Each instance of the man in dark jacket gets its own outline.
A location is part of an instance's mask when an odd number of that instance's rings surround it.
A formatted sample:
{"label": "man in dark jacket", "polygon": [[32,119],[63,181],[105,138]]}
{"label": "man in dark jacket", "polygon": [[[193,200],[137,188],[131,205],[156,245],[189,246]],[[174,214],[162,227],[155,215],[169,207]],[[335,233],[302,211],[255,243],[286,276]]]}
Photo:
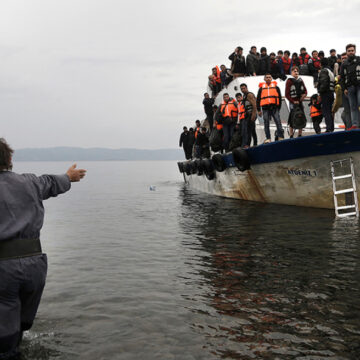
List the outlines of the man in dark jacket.
{"label": "man in dark jacket", "polygon": [[259,53],[258,55],[256,46],[252,46],[250,51],[248,55],[247,54],[246,63],[247,71],[248,75],[252,76],[256,76],[258,74],[259,70]]}
{"label": "man in dark jacket", "polygon": [[183,129],[183,131],[180,137],[179,143],[179,147],[183,147],[184,153],[185,153],[185,157],[187,160],[191,159],[192,155],[192,149],[189,149],[189,145],[190,135],[188,130],[186,126],[184,126]]}
{"label": "man in dark jacket", "polygon": [[346,51],[347,59],[343,63],[341,67],[341,85],[344,90],[344,94],[348,97],[350,105],[351,117],[352,125],[351,129],[359,128],[360,116],[359,108],[360,106],[360,57],[356,55],[356,46],[353,44],[348,44],[346,47]]}
{"label": "man in dark jacket", "polygon": [[47,269],[47,256],[41,251],[40,234],[44,219],[44,210],[43,201],[51,197],[55,197],[70,190],[71,182],[79,181],[85,176],[86,170],[82,169],[77,169],[75,164],[68,169],[66,173],[59,175],[47,175],[37,176],[33,174],[18,174],[12,171],[12,157],[13,151],[4,139],[0,139],[0,275],[0,359],[18,359],[18,350],[22,337],[23,332],[30,329],[35,318],[45,284]]}
{"label": "man in dark jacket", "polygon": [[337,63],[338,59],[337,54],[336,56],[336,51],[335,49],[331,49],[330,52],[330,56],[328,57],[329,67],[334,74],[334,65]]}
{"label": "man in dark jacket", "polygon": [[227,69],[225,65],[221,65],[220,68],[221,70],[220,75],[221,83],[221,87],[222,89],[226,88],[228,84],[232,81],[233,77],[229,69]]}
{"label": "man in dark jacket", "polygon": [[207,117],[209,124],[211,130],[213,126],[213,114],[214,114],[213,110],[214,98],[210,98],[209,94],[205,92],[203,102],[204,107],[204,111]]}
{"label": "man in dark jacket", "polygon": [[324,57],[321,61],[321,69],[319,74],[317,88],[319,94],[321,98],[322,110],[323,115],[325,119],[326,127],[326,132],[334,132],[334,119],[332,115],[332,108],[334,100],[335,77],[328,65],[328,59]]}
{"label": "man in dark jacket", "polygon": [[246,72],[246,63],[245,58],[243,55],[243,48],[239,46],[234,51],[229,57],[230,58],[228,59],[232,61],[231,67],[231,71],[233,76],[233,78],[245,76]]}
{"label": "man in dark jacket", "polygon": [[260,53],[259,67],[259,71],[257,75],[264,75],[268,73],[270,73],[270,57],[271,56],[267,55],[267,49],[264,47],[262,47]]}
{"label": "man in dark jacket", "polygon": [[278,139],[283,141],[284,137],[284,131],[281,122],[280,118],[281,100],[281,92],[275,81],[274,83],[272,77],[269,73],[264,76],[265,83],[259,84],[259,88],[256,103],[259,116],[263,116],[264,120],[264,127],[266,139],[264,143],[268,143],[271,141],[270,128],[270,122],[271,118],[273,118],[277,128]]}

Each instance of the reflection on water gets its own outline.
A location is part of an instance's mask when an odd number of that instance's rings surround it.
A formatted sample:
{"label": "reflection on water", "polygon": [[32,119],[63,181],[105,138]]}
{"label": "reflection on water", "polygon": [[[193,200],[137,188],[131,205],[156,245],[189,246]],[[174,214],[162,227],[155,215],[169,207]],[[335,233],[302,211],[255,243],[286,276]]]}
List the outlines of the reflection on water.
{"label": "reflection on water", "polygon": [[[201,256],[190,255],[189,272],[197,271],[201,278],[201,286],[191,299],[199,304],[197,311],[205,316],[192,326],[196,331],[205,335],[207,352],[221,358],[245,359],[249,358],[307,359],[340,358],[351,359],[360,354],[359,275],[359,223],[355,220],[334,220],[332,212],[324,210],[267,205],[225,199],[194,193],[184,187],[180,194],[182,205],[182,216],[180,222],[184,233],[195,234],[199,245],[204,252]],[[194,247],[194,243],[184,242],[184,246]]]}

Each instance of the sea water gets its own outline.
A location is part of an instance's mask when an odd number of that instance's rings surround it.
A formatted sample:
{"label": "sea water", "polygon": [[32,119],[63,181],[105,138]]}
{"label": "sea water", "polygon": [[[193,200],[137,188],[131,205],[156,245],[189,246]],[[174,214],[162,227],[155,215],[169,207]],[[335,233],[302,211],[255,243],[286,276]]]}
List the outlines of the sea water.
{"label": "sea water", "polygon": [[[22,347],[23,359],[97,359],[259,359],[357,359],[360,355],[360,256],[359,222],[353,219],[335,220],[334,211],[255,203],[221,198],[197,192],[185,186],[175,162],[82,162],[77,165],[88,170],[86,178],[80,183],[73,183],[71,191],[45,202],[46,214],[42,235],[43,250],[48,254],[49,266],[47,282],[34,327],[25,335]],[[14,165],[15,172],[64,173],[71,164],[62,162],[23,162]]]}

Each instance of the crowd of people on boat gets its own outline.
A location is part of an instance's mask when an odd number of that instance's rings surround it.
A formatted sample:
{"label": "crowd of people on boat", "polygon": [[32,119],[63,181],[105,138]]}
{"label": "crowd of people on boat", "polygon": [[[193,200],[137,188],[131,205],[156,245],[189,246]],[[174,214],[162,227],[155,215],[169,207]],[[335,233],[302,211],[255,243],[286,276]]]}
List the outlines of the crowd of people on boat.
{"label": "crowd of people on boat", "polygon": [[[309,108],[315,134],[321,134],[320,122],[325,118],[326,132],[334,132],[334,116],[340,107],[344,107],[341,116],[346,130],[359,129],[360,117],[360,57],[356,55],[356,45],[348,44],[345,52],[338,57],[334,49],[330,50],[330,57],[325,57],[323,52],[312,51],[312,57],[307,53],[305,48],[300,49],[299,57],[295,52],[290,59],[290,51],[279,51],[277,58],[273,52],[268,56],[265,48],[261,48],[261,54],[257,54],[255,46],[251,47],[249,54],[246,59],[242,54],[243,49],[238,46],[230,56],[231,64],[231,69],[227,69],[224,65],[212,69],[213,73],[209,77],[209,85],[212,90],[211,94],[205,92],[203,102],[207,126],[201,126],[201,122],[197,120],[194,127],[184,127],[181,135],[179,144],[184,150],[186,159],[197,158],[205,158],[210,156],[210,146],[213,151],[228,152],[237,147],[247,148],[252,145],[257,146],[257,137],[255,129],[255,122],[258,117],[264,120],[265,143],[271,143],[270,122],[273,118],[277,129],[275,140],[284,140],[284,130],[280,118],[280,111],[282,104],[282,95],[275,79],[286,80],[285,89],[285,97],[289,102],[289,111],[288,125],[289,137],[293,139],[296,128],[298,132],[298,137],[302,136],[302,130],[306,125],[306,118],[304,110],[304,99],[310,96]],[[215,99],[218,93],[228,85],[235,77],[264,75],[264,81],[259,82],[259,88],[256,95],[249,91],[246,82],[240,84],[240,92],[235,94],[235,99],[231,98],[228,93],[224,92],[220,106],[215,106]],[[318,93],[310,95],[300,75],[312,75]]]}

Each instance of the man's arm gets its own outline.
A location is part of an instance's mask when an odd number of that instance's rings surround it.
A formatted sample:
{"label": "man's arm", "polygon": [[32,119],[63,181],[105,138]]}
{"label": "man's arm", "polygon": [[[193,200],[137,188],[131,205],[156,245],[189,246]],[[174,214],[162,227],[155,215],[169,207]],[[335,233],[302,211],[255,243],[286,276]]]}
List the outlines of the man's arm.
{"label": "man's arm", "polygon": [[250,93],[249,95],[248,93],[248,99],[251,104],[253,108],[252,114],[251,117],[251,121],[255,121],[257,116],[256,105],[256,100],[254,95]]}
{"label": "man's arm", "polygon": [[278,93],[279,99],[279,104],[278,108],[280,112],[280,110],[282,105],[282,96],[280,88],[277,86],[276,89]]}
{"label": "man's arm", "polygon": [[256,105],[257,111],[258,111],[260,116],[262,116],[262,113],[260,105],[261,96],[262,88],[259,88],[256,100]]}
{"label": "man's arm", "polygon": [[66,173],[62,175],[44,175],[36,177],[40,192],[42,201],[51,197],[55,197],[60,194],[67,192],[71,186],[71,182],[77,182],[81,180],[86,174],[86,170],[82,169],[76,169],[76,163],[70,167]]}

